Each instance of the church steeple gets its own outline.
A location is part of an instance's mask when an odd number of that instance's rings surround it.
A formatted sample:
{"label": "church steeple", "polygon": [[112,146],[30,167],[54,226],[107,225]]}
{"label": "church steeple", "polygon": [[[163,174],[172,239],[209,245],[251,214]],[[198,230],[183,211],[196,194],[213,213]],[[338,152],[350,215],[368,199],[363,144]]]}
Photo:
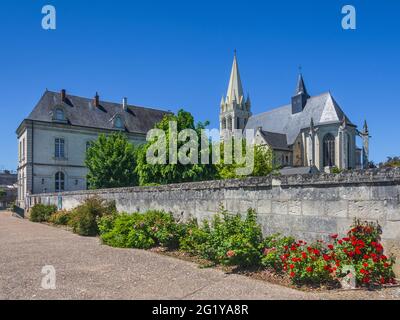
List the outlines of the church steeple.
{"label": "church steeple", "polygon": [[231,133],[235,129],[244,129],[251,114],[250,110],[251,108],[251,104],[249,95],[245,98],[239,70],[238,63],[237,55],[235,51],[226,97],[224,101],[221,101],[220,116],[220,121],[221,137],[224,133],[221,131],[226,130]]}
{"label": "church steeple", "polygon": [[234,57],[230,78],[227,93],[227,102],[229,103],[235,101],[239,104],[243,101],[243,89],[241,80],[238,66],[236,50],[235,51]]}
{"label": "church steeple", "polygon": [[307,91],[302,74],[301,72],[300,72],[298,77],[295,94],[292,98],[292,114],[302,112],[307,103],[307,101],[310,97]]}

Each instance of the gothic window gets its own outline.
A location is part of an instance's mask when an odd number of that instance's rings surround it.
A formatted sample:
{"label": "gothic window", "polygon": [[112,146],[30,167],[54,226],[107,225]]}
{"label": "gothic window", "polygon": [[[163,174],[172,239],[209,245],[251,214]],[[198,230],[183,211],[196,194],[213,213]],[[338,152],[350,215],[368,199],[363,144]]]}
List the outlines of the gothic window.
{"label": "gothic window", "polygon": [[348,134],[346,134],[347,142],[347,151],[346,149],[347,153],[347,168],[350,169],[351,169],[351,165],[350,158],[351,158],[350,156],[351,152],[350,149],[351,151],[350,144],[350,135]]}
{"label": "gothic window", "polygon": [[56,138],[55,141],[55,158],[65,158],[65,140],[61,138]]}
{"label": "gothic window", "polygon": [[65,189],[65,174],[62,172],[57,172],[55,175],[55,191],[58,192],[63,192]]}
{"label": "gothic window", "polygon": [[230,131],[232,131],[232,119],[233,118],[229,117],[227,119],[227,129]]}
{"label": "gothic window", "polygon": [[236,125],[237,127],[235,128],[240,129],[241,128],[240,125],[240,119],[238,116],[236,119]]}
{"label": "gothic window", "polygon": [[335,165],[335,137],[331,134],[329,133],[324,137],[323,142],[323,151],[324,167],[328,166],[331,167]]}
{"label": "gothic window", "polygon": [[222,129],[225,130],[226,128],[226,121],[227,121],[224,117],[221,122],[222,126]]}

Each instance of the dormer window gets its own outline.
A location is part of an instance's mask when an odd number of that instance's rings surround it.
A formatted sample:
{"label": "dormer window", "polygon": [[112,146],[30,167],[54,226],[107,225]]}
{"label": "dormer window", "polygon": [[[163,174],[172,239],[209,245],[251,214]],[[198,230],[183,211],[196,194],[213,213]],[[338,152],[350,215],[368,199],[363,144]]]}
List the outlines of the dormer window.
{"label": "dormer window", "polygon": [[66,118],[64,109],[60,107],[56,107],[53,112],[53,121],[60,122],[66,122],[67,120]]}
{"label": "dormer window", "polygon": [[124,124],[121,117],[120,116],[116,116],[114,120],[114,127],[118,129],[122,129],[121,130],[125,128],[124,125]]}

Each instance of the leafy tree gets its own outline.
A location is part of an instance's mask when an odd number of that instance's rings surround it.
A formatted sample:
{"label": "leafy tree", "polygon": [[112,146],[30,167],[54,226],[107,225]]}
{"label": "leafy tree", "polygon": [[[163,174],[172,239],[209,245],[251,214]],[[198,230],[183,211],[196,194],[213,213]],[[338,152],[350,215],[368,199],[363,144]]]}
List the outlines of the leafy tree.
{"label": "leafy tree", "polygon": [[[254,145],[252,150],[254,157],[254,167],[252,172],[247,176],[266,176],[270,174],[278,168],[274,164],[274,158],[272,150],[259,145]],[[218,177],[222,179],[233,179],[235,178],[246,177],[238,175],[237,169],[246,167],[246,163],[237,163],[234,158],[231,164],[226,164],[224,161],[224,145],[225,144],[221,143],[221,163],[217,165],[218,173]],[[246,146],[246,142],[243,138],[242,147],[242,154],[245,155],[247,151]],[[248,156],[252,156],[251,154]]]}
{"label": "leafy tree", "polygon": [[135,147],[130,143],[125,135],[121,133],[116,133],[109,136],[100,135],[97,141],[95,141],[87,151],[85,163],[89,171],[87,177],[90,189],[109,188],[125,187],[137,185],[138,180],[135,172],[136,164],[136,154]]}
{"label": "leafy tree", "polygon": [[0,197],[5,197],[7,194],[5,190],[4,189],[0,189]]}
{"label": "leafy tree", "polygon": [[[152,139],[140,147],[138,154],[138,165],[136,171],[139,177],[140,185],[163,184],[206,180],[215,178],[216,173],[216,169],[214,165],[210,164],[202,164],[200,160],[202,152],[200,140],[201,132],[209,123],[207,122],[204,123],[200,122],[195,125],[193,116],[190,113],[180,109],[177,115],[170,114],[165,116],[156,126],[156,129],[160,129],[165,132],[166,150],[165,156],[166,164],[152,163],[148,163],[146,156],[151,146],[156,142],[156,138]],[[168,150],[170,143],[175,143],[178,151],[186,142],[178,141],[177,137],[173,135],[170,129],[170,122],[176,123],[178,133],[185,129],[191,129],[196,132],[198,139],[198,155],[197,159],[198,164],[188,163],[190,164],[181,164],[179,160],[177,163],[172,163]],[[187,156],[191,156],[188,152]]]}
{"label": "leafy tree", "polygon": [[388,157],[386,162],[380,164],[379,166],[382,167],[400,167],[400,157]]}

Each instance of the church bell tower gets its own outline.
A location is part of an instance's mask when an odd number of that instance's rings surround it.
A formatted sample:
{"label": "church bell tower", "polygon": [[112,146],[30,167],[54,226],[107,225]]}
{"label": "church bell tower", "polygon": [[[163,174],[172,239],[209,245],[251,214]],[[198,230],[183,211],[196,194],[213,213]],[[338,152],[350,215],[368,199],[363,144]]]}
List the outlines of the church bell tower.
{"label": "church bell tower", "polygon": [[222,97],[220,105],[220,132],[222,137],[226,134],[232,134],[235,129],[243,130],[244,129],[251,114],[251,106],[250,97],[244,98],[243,89],[240,76],[237,59],[236,51],[235,51],[233,63],[226,97]]}

